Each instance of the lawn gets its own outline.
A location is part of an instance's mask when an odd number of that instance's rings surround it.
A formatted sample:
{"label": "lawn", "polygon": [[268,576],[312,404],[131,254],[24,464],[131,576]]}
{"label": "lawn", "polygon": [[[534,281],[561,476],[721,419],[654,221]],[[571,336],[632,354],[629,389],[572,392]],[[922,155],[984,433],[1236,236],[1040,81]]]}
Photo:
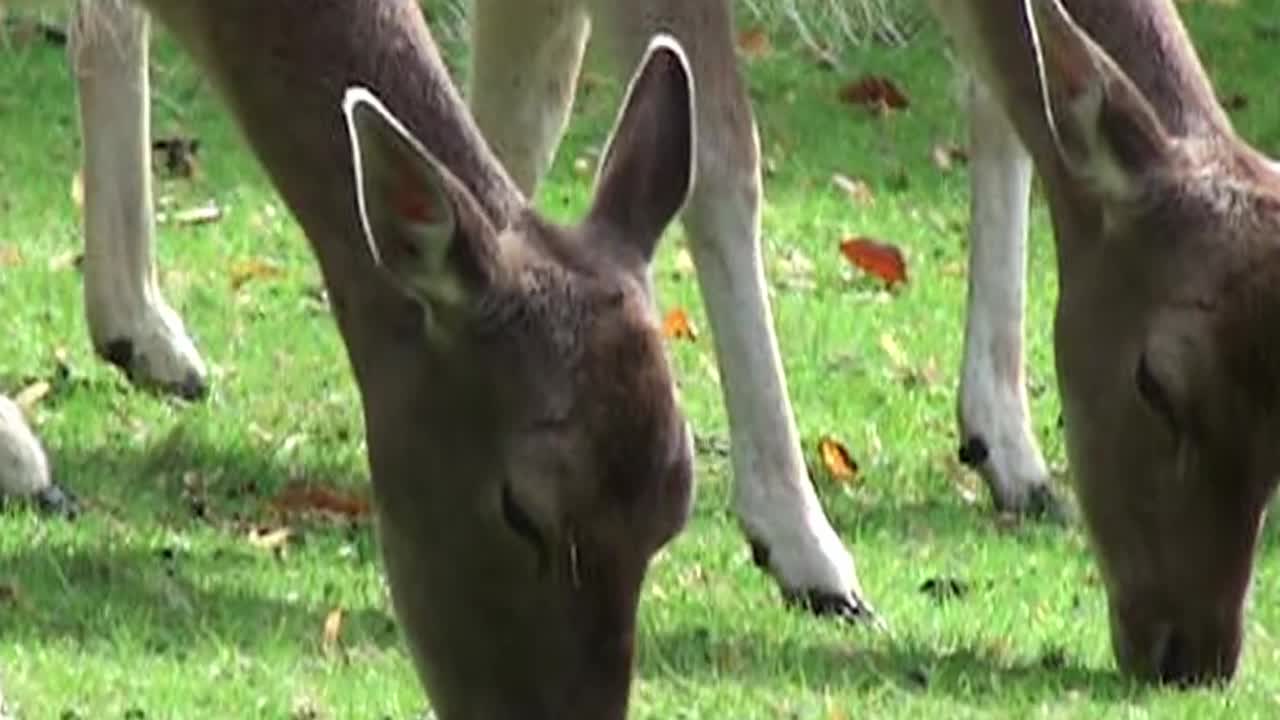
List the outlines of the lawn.
{"label": "lawn", "polygon": [[[826,510],[856,556],[864,587],[891,627],[884,633],[812,618],[783,608],[773,584],[755,569],[729,509],[727,430],[704,313],[677,228],[667,234],[656,269],[661,309],[684,309],[701,336],[670,342],[686,404],[698,435],[698,501],[688,529],[656,559],[643,600],[632,718],[680,718],[1273,717],[1280,708],[1280,604],[1268,601],[1280,578],[1274,531],[1263,542],[1242,673],[1227,691],[1176,692],[1140,688],[1116,675],[1108,644],[1104,595],[1080,530],[997,518],[979,481],[955,461],[954,398],[963,320],[967,180],[962,163],[943,170],[933,158],[935,146],[963,143],[966,133],[941,35],[926,21],[901,48],[875,43],[839,49],[837,67],[822,67],[788,25],[765,26],[745,62],[767,159],[765,237],[772,296],[793,399]],[[279,512],[283,490],[303,483],[358,497],[368,482],[358,398],[306,244],[209,89],[163,34],[154,54],[155,134],[200,138],[199,171],[195,179],[160,178],[157,189],[170,211],[213,201],[224,211],[216,224],[161,226],[161,281],[213,368],[212,396],[195,405],[136,390],[92,354],[82,316],[77,209],[69,189],[79,161],[73,95],[63,47],[15,41],[0,49],[0,308],[0,391],[12,394],[48,381],[31,414],[63,481],[85,499],[88,511],[74,523],[49,521],[19,507],[0,514],[0,676],[10,707],[23,718],[418,718],[427,707],[393,624],[368,519]],[[1231,9],[1200,2],[1180,6],[1242,134],[1280,155],[1280,72],[1270,72],[1280,37],[1269,3],[1256,0]],[[1056,274],[1044,207],[1037,198],[1030,273],[1029,348],[1036,429],[1052,465],[1065,473],[1050,333]],[[573,125],[538,202],[552,217],[577,217],[587,201],[590,163],[609,126],[621,86],[595,68],[586,74]],[[890,292],[843,261],[837,245],[849,236],[870,236],[899,245],[909,262],[910,282]],[[906,110],[877,114],[839,100],[840,88],[868,73],[890,77],[912,101]],[[815,450],[825,435],[842,441],[859,467],[853,480],[832,477]],[[465,72],[465,50],[447,33],[450,63]],[[858,199],[832,181],[836,174],[867,185]]]}

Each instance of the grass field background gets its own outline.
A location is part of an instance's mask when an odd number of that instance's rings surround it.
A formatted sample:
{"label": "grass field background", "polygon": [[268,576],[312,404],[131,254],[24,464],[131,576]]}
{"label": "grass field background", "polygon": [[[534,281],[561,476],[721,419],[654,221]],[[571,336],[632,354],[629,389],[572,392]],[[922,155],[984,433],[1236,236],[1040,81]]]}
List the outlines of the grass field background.
{"label": "grass field background", "polygon": [[[698,499],[692,522],[654,565],[643,604],[632,717],[659,720],[684,718],[1273,717],[1280,711],[1280,618],[1275,534],[1263,543],[1242,674],[1228,691],[1171,692],[1138,688],[1117,676],[1108,646],[1104,595],[1079,529],[1007,522],[992,515],[984,488],[956,463],[953,406],[963,320],[967,182],[963,165],[941,170],[932,158],[935,145],[963,144],[966,132],[941,34],[932,24],[913,22],[906,45],[874,41],[834,48],[825,64],[784,16],[744,12],[741,26],[769,39],[743,62],[761,127],[767,169],[764,239],[776,317],[798,419],[827,511],[856,556],[865,588],[892,628],[882,634],[785,611],[770,580],[755,570],[729,509],[727,429],[703,310],[677,228],[664,240],[656,272],[662,310],[685,309],[702,336],[671,344],[684,396],[699,439]],[[78,163],[74,96],[63,48],[11,41],[0,52],[0,391],[13,394],[44,380],[51,386],[31,414],[63,481],[86,500],[89,511],[76,523],[50,522],[20,509],[0,514],[0,676],[10,707],[25,718],[417,718],[426,706],[391,617],[369,522],[279,517],[272,508],[282,489],[301,482],[358,494],[368,482],[357,395],[306,244],[205,83],[162,33],[154,55],[155,132],[200,138],[200,172],[194,180],[161,179],[157,189],[171,210],[216,201],[224,219],[198,227],[161,226],[162,287],[188,323],[214,373],[212,396],[195,405],[138,391],[93,356],[82,317],[78,217],[69,189]],[[1270,2],[1246,0],[1234,8],[1200,2],[1179,5],[1241,133],[1280,155],[1280,28]],[[1064,471],[1050,339],[1055,276],[1044,208],[1037,197],[1030,275],[1029,376],[1038,435],[1054,468]],[[553,218],[574,218],[584,209],[591,175],[581,171],[603,142],[621,87],[599,68],[588,69],[573,125],[538,203]],[[901,246],[909,263],[910,283],[890,293],[843,262],[837,243],[859,234]],[[867,73],[890,77],[912,101],[906,110],[879,115],[839,100],[839,89]],[[860,466],[853,482],[839,482],[823,470],[814,446],[823,435],[840,439]],[[455,23],[443,15],[451,67],[466,72]],[[855,200],[831,180],[836,173],[866,184],[871,200]],[[250,537],[284,524],[294,533],[282,547]],[[950,600],[920,590],[930,579],[967,590]],[[335,608],[344,612],[336,641],[323,628]]]}

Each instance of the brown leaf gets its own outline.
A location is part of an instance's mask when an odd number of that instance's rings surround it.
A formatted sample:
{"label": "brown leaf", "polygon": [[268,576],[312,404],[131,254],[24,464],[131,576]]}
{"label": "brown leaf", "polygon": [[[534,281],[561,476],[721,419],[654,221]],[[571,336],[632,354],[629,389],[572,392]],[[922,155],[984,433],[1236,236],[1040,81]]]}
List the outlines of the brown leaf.
{"label": "brown leaf", "polygon": [[322,645],[327,652],[332,651],[338,648],[342,624],[344,617],[344,610],[340,607],[335,607],[326,615],[323,626],[322,635]]}
{"label": "brown leaf", "polygon": [[874,203],[874,196],[868,184],[860,179],[854,179],[836,172],[832,177],[832,183],[846,194],[853,203],[859,205],[868,205]]}
{"label": "brown leaf", "polygon": [[696,341],[698,336],[697,330],[689,318],[685,310],[677,307],[668,312],[664,318],[662,330],[664,336],[669,339],[679,340]]}
{"label": "brown leaf", "polygon": [[849,484],[855,480],[859,468],[847,449],[841,442],[830,436],[823,436],[818,442],[818,451],[824,466],[833,479],[843,484]]}
{"label": "brown leaf", "polygon": [[890,287],[902,283],[906,283],[908,279],[905,259],[898,247],[862,237],[852,237],[841,242],[840,251],[849,262],[860,269],[883,280]]}
{"label": "brown leaf", "polygon": [[839,99],[845,103],[859,105],[875,110],[902,110],[909,107],[909,101],[903,92],[888,77],[875,75],[866,75],[843,86],[839,92]]}
{"label": "brown leaf", "polygon": [[758,59],[766,57],[772,53],[772,47],[769,37],[764,29],[760,27],[753,27],[739,32],[737,39],[737,47],[740,53],[747,59]]}
{"label": "brown leaf", "polygon": [[233,290],[238,290],[250,280],[276,277],[282,274],[282,270],[278,266],[256,258],[234,262],[230,271],[230,283]]}
{"label": "brown leaf", "polygon": [[23,257],[19,248],[15,245],[0,245],[0,268],[13,267],[17,267],[23,263]]}
{"label": "brown leaf", "polygon": [[311,484],[291,483],[282,489],[271,501],[271,507],[279,513],[297,515],[315,513],[341,517],[348,520],[359,520],[367,518],[371,510],[369,500],[365,497],[331,488]]}

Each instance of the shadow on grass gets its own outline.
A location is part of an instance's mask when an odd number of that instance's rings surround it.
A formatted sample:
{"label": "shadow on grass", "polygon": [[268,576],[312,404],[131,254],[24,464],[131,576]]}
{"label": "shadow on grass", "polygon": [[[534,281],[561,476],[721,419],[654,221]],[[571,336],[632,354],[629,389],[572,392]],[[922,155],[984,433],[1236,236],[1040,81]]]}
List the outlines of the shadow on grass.
{"label": "shadow on grass", "polygon": [[[246,651],[289,643],[319,646],[320,630],[331,607],[316,597],[285,600],[202,580],[230,572],[250,559],[231,552],[183,555],[179,560],[166,560],[162,552],[143,549],[120,550],[104,548],[75,549],[33,547],[0,559],[10,595],[0,613],[0,643],[63,642],[79,645],[86,651],[122,642],[144,646],[148,652],[182,655],[197,646],[230,645]],[[392,617],[378,608],[348,609],[342,624],[343,642],[348,646],[399,647],[398,631]]]}
{"label": "shadow on grass", "polygon": [[1008,656],[997,651],[969,647],[947,650],[914,645],[884,648],[852,648],[847,644],[772,637],[755,633],[716,638],[703,629],[684,629],[656,634],[645,641],[647,647],[640,660],[638,672],[649,677],[671,676],[714,682],[729,680],[752,686],[776,683],[783,677],[801,678],[808,685],[843,691],[869,691],[891,686],[907,691],[951,695],[975,701],[988,695],[994,702],[1013,696],[1034,700],[1061,699],[1065,693],[1076,693],[1099,700],[1135,699],[1147,690],[1113,671],[1078,665],[1054,650],[1036,658]]}

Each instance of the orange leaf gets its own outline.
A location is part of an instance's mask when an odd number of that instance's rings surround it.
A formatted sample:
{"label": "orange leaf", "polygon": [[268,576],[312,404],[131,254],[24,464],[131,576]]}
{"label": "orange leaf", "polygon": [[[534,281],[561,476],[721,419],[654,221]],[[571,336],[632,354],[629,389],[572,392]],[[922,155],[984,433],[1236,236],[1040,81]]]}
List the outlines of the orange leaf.
{"label": "orange leaf", "polygon": [[849,262],[860,269],[883,280],[890,287],[908,280],[905,258],[897,247],[862,237],[846,238],[840,245],[840,251]]}
{"label": "orange leaf", "polygon": [[762,28],[757,27],[744,30],[739,33],[737,40],[737,48],[743,56],[749,59],[757,59],[769,55],[772,51],[771,43],[767,34]]}
{"label": "orange leaf", "polygon": [[323,625],[322,638],[322,644],[326,650],[334,650],[338,645],[342,624],[344,617],[344,610],[340,607],[336,607],[327,614]]}
{"label": "orange leaf", "polygon": [[251,280],[268,278],[279,276],[283,272],[278,266],[255,258],[239,261],[233,264],[230,271],[230,283],[233,290],[237,290]]}
{"label": "orange leaf", "polygon": [[366,498],[351,494],[343,493],[334,489],[320,486],[295,483],[285,487],[272,499],[271,504],[274,509],[285,514],[300,514],[315,512],[340,516],[350,520],[358,520],[367,517],[370,512],[370,504]]}
{"label": "orange leaf", "polygon": [[837,440],[830,436],[824,436],[819,440],[818,447],[820,456],[825,467],[832,478],[841,483],[848,483],[854,480],[858,471],[858,465],[852,458],[846,447]]}
{"label": "orange leaf", "polygon": [[845,103],[861,105],[873,109],[881,109],[900,110],[905,109],[911,104],[903,92],[886,76],[867,75],[842,87],[839,92],[839,98]]}
{"label": "orange leaf", "polygon": [[669,339],[695,341],[697,337],[697,331],[684,310],[680,308],[674,308],[667,313],[663,322],[663,335]]}

